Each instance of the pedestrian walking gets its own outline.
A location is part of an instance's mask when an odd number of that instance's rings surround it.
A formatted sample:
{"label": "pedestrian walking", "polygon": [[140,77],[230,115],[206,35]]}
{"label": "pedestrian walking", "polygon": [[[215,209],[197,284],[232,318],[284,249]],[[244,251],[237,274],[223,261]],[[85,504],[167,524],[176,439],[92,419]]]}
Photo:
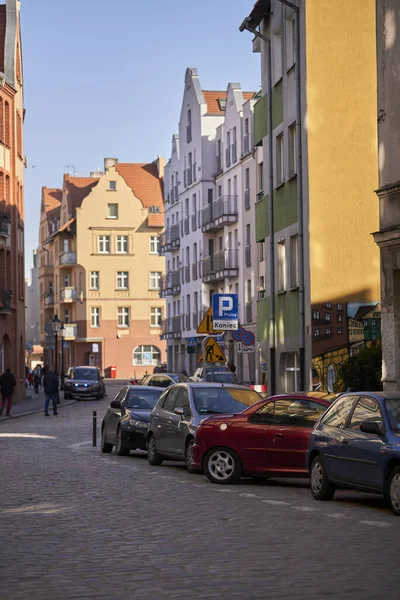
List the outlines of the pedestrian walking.
{"label": "pedestrian walking", "polygon": [[52,402],[53,412],[54,416],[58,414],[57,409],[57,401],[59,386],[58,376],[55,374],[54,369],[50,369],[46,371],[43,380],[43,385],[45,396],[45,403],[44,410],[45,416],[50,416],[48,412],[49,408],[50,400]]}
{"label": "pedestrian walking", "polygon": [[39,392],[40,378],[40,369],[37,365],[33,371],[34,385],[35,394]]}
{"label": "pedestrian walking", "polygon": [[0,411],[0,416],[1,416],[5,407],[6,407],[6,416],[11,417],[11,411],[13,395],[16,384],[16,379],[12,373],[10,368],[6,368],[6,370],[0,377],[0,384],[2,399]]}
{"label": "pedestrian walking", "polygon": [[28,380],[29,388],[30,390],[33,386],[34,378],[33,379],[33,374],[32,370],[29,371]]}

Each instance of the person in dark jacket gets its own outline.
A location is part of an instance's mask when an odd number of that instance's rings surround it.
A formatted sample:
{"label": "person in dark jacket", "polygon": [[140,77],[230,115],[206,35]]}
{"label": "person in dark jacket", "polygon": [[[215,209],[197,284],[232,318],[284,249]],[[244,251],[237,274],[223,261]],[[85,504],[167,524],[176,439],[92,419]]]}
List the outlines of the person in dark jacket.
{"label": "person in dark jacket", "polygon": [[44,408],[45,416],[49,416],[49,412],[48,412],[50,401],[52,402],[53,410],[53,414],[56,415],[58,414],[57,409],[57,400],[59,385],[58,377],[55,373],[53,369],[51,369],[45,373],[43,380],[43,385],[45,396],[45,406]]}
{"label": "person in dark jacket", "polygon": [[11,417],[10,411],[11,411],[13,395],[16,384],[16,379],[12,373],[10,368],[6,368],[6,370],[0,377],[0,386],[1,390],[2,400],[0,411],[0,416],[1,416],[5,407],[7,406],[6,412],[6,416]]}

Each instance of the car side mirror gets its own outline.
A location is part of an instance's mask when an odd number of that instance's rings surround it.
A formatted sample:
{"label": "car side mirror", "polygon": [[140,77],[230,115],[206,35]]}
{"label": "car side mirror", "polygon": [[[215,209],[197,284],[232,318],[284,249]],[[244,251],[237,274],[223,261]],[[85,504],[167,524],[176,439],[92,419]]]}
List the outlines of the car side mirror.
{"label": "car side mirror", "polygon": [[121,402],[118,400],[113,400],[110,405],[112,409],[113,408],[117,409],[121,408]]}
{"label": "car side mirror", "polygon": [[360,429],[362,432],[376,435],[380,436],[384,435],[381,427],[378,423],[374,421],[370,421],[366,420],[367,421],[363,421],[360,425]]}
{"label": "car side mirror", "polygon": [[180,407],[176,407],[178,408],[175,408],[174,413],[179,416],[183,417],[185,413],[184,409]]}

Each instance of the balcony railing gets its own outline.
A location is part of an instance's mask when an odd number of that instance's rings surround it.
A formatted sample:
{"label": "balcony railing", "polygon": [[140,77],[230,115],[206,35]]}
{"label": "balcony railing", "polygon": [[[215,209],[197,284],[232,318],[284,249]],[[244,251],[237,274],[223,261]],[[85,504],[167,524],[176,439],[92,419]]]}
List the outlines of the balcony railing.
{"label": "balcony railing", "polygon": [[7,239],[9,237],[10,233],[10,217],[8,213],[6,212],[0,212],[0,237],[3,238]]}
{"label": "balcony railing", "polygon": [[256,203],[257,203],[263,200],[264,198],[264,192],[263,190],[259,190],[261,191],[257,192],[256,197]]}
{"label": "balcony railing", "polygon": [[257,300],[264,300],[266,297],[266,290],[264,289],[262,289],[258,291],[257,296]]}
{"label": "balcony railing", "polygon": [[161,326],[161,336],[165,338],[181,338],[181,316],[176,317],[168,318],[162,321]]}
{"label": "balcony railing", "polygon": [[41,277],[53,275],[54,270],[54,266],[52,265],[44,265],[39,267],[39,277]]}
{"label": "balcony railing", "polygon": [[61,302],[73,302],[77,300],[77,290],[73,287],[66,287],[60,290],[60,296]]}
{"label": "balcony railing", "polygon": [[196,281],[198,278],[198,267],[197,262],[196,262],[192,264],[192,277],[193,281]]}
{"label": "balcony railing", "polygon": [[175,249],[178,249],[180,245],[180,238],[179,223],[174,225],[169,229],[167,229],[161,234],[159,247],[160,249],[160,254],[164,254],[170,252]]}
{"label": "balcony railing", "polygon": [[64,253],[60,255],[60,265],[66,265],[64,266],[72,265],[76,265],[77,261],[77,256],[75,252],[64,252]]}
{"label": "balcony railing", "polygon": [[247,245],[245,248],[245,265],[248,267],[252,266],[251,265],[251,245]]}
{"label": "balcony railing", "polygon": [[182,327],[181,320],[181,316],[174,316],[176,317],[172,317],[172,332],[174,336],[175,337],[180,338],[181,336]]}
{"label": "balcony railing", "polygon": [[221,154],[217,154],[217,173],[220,173],[222,170],[222,156]]}
{"label": "balcony railing", "polygon": [[233,163],[237,162],[237,143],[235,140],[231,146],[231,153],[232,161]]}
{"label": "balcony railing", "polygon": [[249,210],[251,206],[250,197],[250,190],[248,187],[244,192],[244,202],[245,210]]}
{"label": "balcony railing", "polygon": [[209,282],[221,280],[227,277],[234,277],[238,275],[238,250],[223,250],[213,255],[206,257],[202,260],[202,278],[203,282]]}
{"label": "balcony railing", "polygon": [[252,323],[252,304],[253,303],[249,302],[245,305],[246,323]]}
{"label": "balcony railing", "polygon": [[175,249],[180,247],[180,240],[179,223],[171,226],[171,243],[172,249]]}
{"label": "balcony railing", "polygon": [[76,338],[77,334],[77,325],[75,324],[68,324],[64,323],[65,331],[64,339],[69,340],[73,340]]}
{"label": "balcony railing", "polygon": [[191,221],[192,231],[196,231],[197,229],[197,214],[196,212],[191,215]]}
{"label": "balcony railing", "polygon": [[166,318],[168,319],[163,320],[161,324],[161,335],[162,337],[171,335],[172,333],[172,319],[170,318]]}
{"label": "balcony railing", "polygon": [[169,295],[174,295],[179,293],[181,288],[180,273],[180,269],[176,269],[178,270],[171,271],[167,274],[162,277],[161,282],[160,293],[161,297],[165,297]]}
{"label": "balcony railing", "polygon": [[249,153],[250,149],[250,138],[249,133],[245,133],[243,139],[243,154],[245,154]]}
{"label": "balcony railing", "polygon": [[222,228],[226,225],[236,223],[238,219],[238,201],[237,196],[222,196],[204,207],[202,211],[202,232],[210,231],[214,231]]}
{"label": "balcony railing", "polygon": [[44,298],[44,305],[47,306],[53,306],[54,304],[54,294],[47,294]]}
{"label": "balcony railing", "polygon": [[7,289],[0,289],[0,314],[6,315],[12,313],[11,305],[12,297],[12,291]]}

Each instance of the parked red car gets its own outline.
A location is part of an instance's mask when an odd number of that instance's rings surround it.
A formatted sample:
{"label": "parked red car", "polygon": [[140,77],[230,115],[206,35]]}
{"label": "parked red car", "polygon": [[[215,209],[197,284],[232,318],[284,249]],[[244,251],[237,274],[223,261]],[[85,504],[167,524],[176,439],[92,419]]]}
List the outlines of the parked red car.
{"label": "parked red car", "polygon": [[316,421],[320,418],[331,403],[322,399],[298,395],[283,395],[272,397],[257,403],[238,414],[227,416],[210,417],[201,423],[197,430],[194,448],[194,469],[203,470],[212,483],[229,484],[237,482],[241,476],[261,476],[266,478],[274,476],[295,477],[308,477],[305,456],[311,431]]}

